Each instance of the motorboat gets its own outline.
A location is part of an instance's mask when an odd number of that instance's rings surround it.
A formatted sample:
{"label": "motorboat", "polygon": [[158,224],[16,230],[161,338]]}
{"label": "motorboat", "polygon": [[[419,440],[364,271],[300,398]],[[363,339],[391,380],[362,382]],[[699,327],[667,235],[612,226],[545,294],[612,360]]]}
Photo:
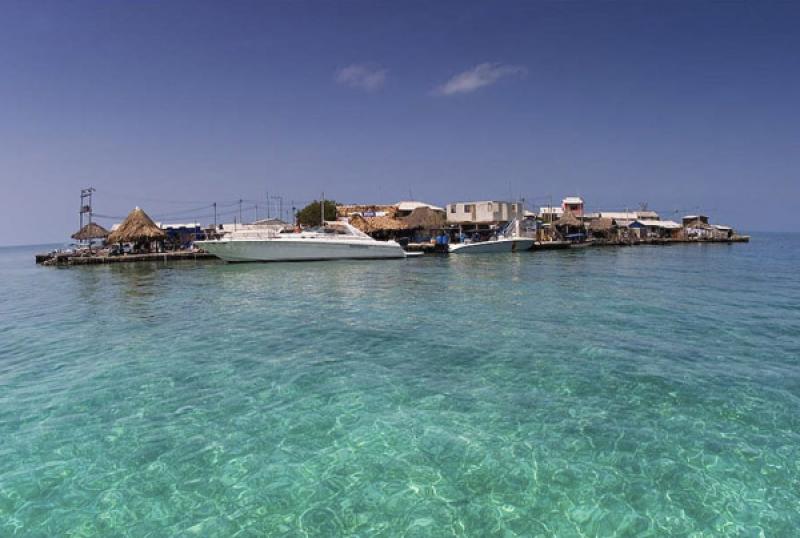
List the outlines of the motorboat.
{"label": "motorboat", "polygon": [[484,241],[473,241],[469,240],[459,243],[451,243],[448,247],[449,253],[454,254],[475,254],[490,253],[519,252],[531,249],[535,243],[535,238],[523,236],[520,230],[520,221],[515,219],[496,235]]}
{"label": "motorboat", "polygon": [[457,243],[449,245],[449,252],[453,254],[457,253],[461,254],[466,253],[474,254],[485,253],[514,252],[519,252],[529,250],[534,244],[535,240],[527,238],[497,238],[484,241]]}
{"label": "motorboat", "polygon": [[227,262],[309,261],[349,259],[377,259],[406,258],[406,253],[396,241],[377,241],[345,221],[326,221],[323,225],[300,231],[295,230],[285,231],[270,229],[261,230],[253,229],[235,230],[218,239],[199,241],[194,244]]}

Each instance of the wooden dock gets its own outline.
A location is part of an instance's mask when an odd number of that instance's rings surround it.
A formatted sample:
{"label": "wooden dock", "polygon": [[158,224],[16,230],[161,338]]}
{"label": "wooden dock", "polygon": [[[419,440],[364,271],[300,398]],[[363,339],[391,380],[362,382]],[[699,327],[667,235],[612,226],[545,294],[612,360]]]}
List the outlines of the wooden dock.
{"label": "wooden dock", "polygon": [[405,249],[409,252],[421,252],[427,254],[445,254],[448,252],[447,245],[443,245],[427,242],[423,243],[408,243]]}
{"label": "wooden dock", "polygon": [[219,259],[212,254],[204,252],[178,251],[172,252],[137,254],[128,254],[115,256],[101,255],[90,255],[71,253],[48,253],[36,255],[36,263],[41,265],[54,266],[98,265],[118,263],[149,262],[161,262],[188,261]]}
{"label": "wooden dock", "polygon": [[630,246],[661,245],[698,244],[721,243],[725,244],[734,243],[748,243],[750,240],[750,236],[744,235],[737,235],[727,238],[705,238],[693,239],[671,238],[656,238],[634,239],[608,240],[601,240],[595,239],[590,246],[604,247],[615,246]]}
{"label": "wooden dock", "polygon": [[534,245],[530,250],[554,250],[565,249],[570,248],[571,244],[569,241],[550,240],[548,241],[536,241]]}

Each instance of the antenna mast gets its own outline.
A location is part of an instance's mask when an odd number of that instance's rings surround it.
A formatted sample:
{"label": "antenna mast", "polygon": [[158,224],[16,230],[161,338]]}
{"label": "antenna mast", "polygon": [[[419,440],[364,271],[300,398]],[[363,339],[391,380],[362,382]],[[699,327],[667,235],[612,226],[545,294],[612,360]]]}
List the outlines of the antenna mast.
{"label": "antenna mast", "polygon": [[92,186],[81,190],[80,198],[81,199],[79,215],[80,225],[79,230],[83,228],[84,224],[84,214],[88,214],[88,220],[87,224],[91,224],[92,220],[92,195],[95,190]]}

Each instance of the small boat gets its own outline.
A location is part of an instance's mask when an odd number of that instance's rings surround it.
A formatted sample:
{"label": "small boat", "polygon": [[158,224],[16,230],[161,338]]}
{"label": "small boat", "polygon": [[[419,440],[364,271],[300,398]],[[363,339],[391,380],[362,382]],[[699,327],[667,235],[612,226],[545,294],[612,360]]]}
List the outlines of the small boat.
{"label": "small boat", "polygon": [[453,254],[458,253],[473,253],[477,254],[482,253],[514,252],[519,252],[529,250],[534,244],[534,239],[526,238],[498,238],[485,241],[458,243],[449,245],[449,252]]}
{"label": "small boat", "polygon": [[520,225],[519,221],[515,219],[506,226],[497,236],[485,241],[467,241],[460,243],[451,243],[448,247],[449,253],[454,254],[474,254],[512,252],[519,252],[529,250],[535,245],[535,239],[531,237],[525,237],[520,234]]}
{"label": "small boat", "polygon": [[262,230],[244,230],[232,232],[219,239],[199,241],[194,244],[227,262],[311,261],[349,259],[389,259],[406,258],[406,253],[396,241],[378,241],[346,222],[334,221],[311,229],[298,232],[283,232],[272,229]]}

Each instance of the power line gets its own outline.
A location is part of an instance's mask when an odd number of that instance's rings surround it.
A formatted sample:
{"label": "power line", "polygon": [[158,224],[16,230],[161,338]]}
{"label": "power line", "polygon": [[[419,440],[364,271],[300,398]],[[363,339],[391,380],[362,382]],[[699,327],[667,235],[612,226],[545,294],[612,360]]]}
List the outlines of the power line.
{"label": "power line", "polygon": [[[158,203],[173,204],[213,204],[214,200],[174,200],[144,196],[137,194],[127,194],[104,190],[99,191],[101,195],[113,197]],[[238,203],[237,199],[232,203]]]}

